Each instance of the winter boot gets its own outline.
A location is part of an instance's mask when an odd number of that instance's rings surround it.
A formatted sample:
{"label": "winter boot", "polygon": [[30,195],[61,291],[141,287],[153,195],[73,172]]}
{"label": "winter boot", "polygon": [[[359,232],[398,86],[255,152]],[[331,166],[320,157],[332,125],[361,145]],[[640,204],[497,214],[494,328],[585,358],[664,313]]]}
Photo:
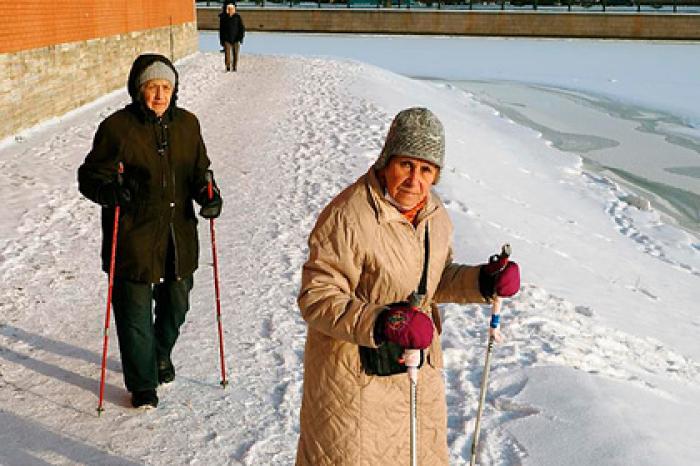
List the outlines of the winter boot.
{"label": "winter boot", "polygon": [[158,380],[159,384],[168,384],[174,381],[175,375],[175,370],[172,362],[168,359],[164,360],[160,360],[158,363]]}
{"label": "winter boot", "polygon": [[146,408],[144,409],[156,408],[158,404],[158,399],[157,394],[155,389],[146,390],[134,391],[132,394],[132,398],[131,403],[134,408]]}

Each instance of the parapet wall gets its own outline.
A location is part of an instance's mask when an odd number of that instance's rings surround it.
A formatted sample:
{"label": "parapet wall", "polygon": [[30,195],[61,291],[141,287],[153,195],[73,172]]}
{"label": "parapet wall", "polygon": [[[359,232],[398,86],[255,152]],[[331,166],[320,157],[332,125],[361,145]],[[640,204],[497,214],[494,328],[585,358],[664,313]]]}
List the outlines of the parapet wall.
{"label": "parapet wall", "polygon": [[116,89],[125,87],[129,69],[135,57],[144,52],[160,53],[175,60],[198,51],[198,40],[194,4],[188,0],[130,0],[126,2],[77,0],[72,2],[56,2],[52,0],[28,1],[4,2],[0,5],[0,124],[0,140],[48,119],[62,115]]}
{"label": "parapet wall", "polygon": [[[595,13],[486,11],[433,11],[377,9],[306,9],[238,8],[247,29],[255,31],[372,33],[389,34],[423,34],[446,35],[552,37],[583,38],[683,40],[700,40],[700,14],[608,13]],[[218,30],[218,8],[198,8],[198,29]]]}

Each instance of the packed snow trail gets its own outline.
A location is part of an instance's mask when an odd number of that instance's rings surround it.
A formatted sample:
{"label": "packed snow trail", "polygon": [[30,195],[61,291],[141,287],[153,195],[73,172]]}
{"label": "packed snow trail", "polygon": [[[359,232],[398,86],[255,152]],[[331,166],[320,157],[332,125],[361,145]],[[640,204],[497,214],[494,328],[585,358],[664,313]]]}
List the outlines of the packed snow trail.
{"label": "packed snow trail", "polygon": [[[196,273],[191,310],[173,355],[177,375],[175,383],[159,391],[161,402],[156,412],[144,414],[129,407],[121,376],[116,335],[112,324],[104,414],[97,420],[94,411],[106,283],[99,269],[99,208],[78,195],[74,173],[89,149],[98,122],[125,102],[125,94],[116,92],[102,106],[72,117],[67,130],[77,136],[49,135],[43,144],[15,148],[19,155],[2,159],[4,174],[11,174],[17,188],[35,187],[36,197],[49,199],[23,214],[16,234],[3,250],[3,318],[0,330],[1,357],[9,364],[3,369],[0,384],[14,389],[1,392],[0,406],[15,405],[23,418],[40,418],[48,428],[103,451],[111,463],[117,459],[154,464],[293,464],[298,426],[305,327],[296,306],[299,278],[306,251],[306,238],[320,209],[349,182],[368,169],[368,159],[353,157],[359,149],[374,153],[385,126],[376,127],[373,145],[367,146],[366,116],[385,123],[386,115],[373,108],[361,108],[341,91],[343,73],[312,61],[246,57],[237,73],[222,74],[219,56],[197,56],[178,65],[181,73],[180,104],[198,115],[224,202],[224,214],[216,223],[229,388],[220,388],[208,228],[200,228],[201,269]],[[0,461],[19,462],[27,447],[10,438],[18,451]],[[41,172],[22,165],[23,158],[41,158]],[[40,456],[51,463],[63,454],[50,448]],[[80,463],[83,453],[67,458]],[[33,199],[22,203],[31,207]]]}
{"label": "packed snow trail", "polygon": [[[99,122],[126,102],[126,92],[118,91],[57,121],[37,128],[0,148],[0,214],[3,219],[0,241],[0,427],[0,464],[128,464],[293,465],[297,440],[305,327],[296,305],[301,268],[307,254],[306,239],[322,206],[375,162],[395,109],[384,106],[369,93],[353,92],[354,86],[369,82],[379,94],[404,86],[409,92],[398,101],[401,106],[413,105],[413,97],[438,92],[367,65],[318,59],[242,56],[238,73],[224,73],[220,54],[197,54],[177,64],[182,79],[179,104],[197,114],[225,203],[216,225],[228,388],[221,389],[208,224],[200,222],[200,268],[195,275],[192,307],[173,355],[177,373],[175,383],[158,391],[162,403],[153,411],[132,410],[122,380],[116,335],[112,324],[104,413],[98,419],[96,411],[107,278],[99,270],[99,208],[78,194],[75,171],[88,151]],[[455,254],[478,262],[492,252],[482,238],[513,242],[515,261],[529,249],[551,255],[523,263],[524,285],[517,298],[504,301],[503,331],[507,341],[493,350],[491,381],[483,418],[479,458],[482,465],[624,464],[607,455],[614,451],[634,465],[665,457],[665,464],[691,464],[700,460],[688,440],[697,437],[699,363],[668,344],[603,325],[598,316],[616,312],[635,314],[640,309],[594,309],[549,292],[528,280],[528,270],[565,256],[565,246],[544,244],[547,232],[531,234],[515,221],[488,217],[490,202],[501,202],[535,217],[540,199],[500,192],[475,164],[465,171],[448,157],[439,190],[456,224]],[[467,465],[484,357],[488,307],[446,305],[443,329],[451,465]],[[572,189],[598,189],[609,204],[600,203],[600,216],[614,218],[605,231],[586,231],[584,222],[568,223],[559,236],[597,235],[614,244],[640,244],[639,257],[654,255],[652,267],[669,267],[683,287],[697,282],[697,260],[686,252],[687,267],[669,254],[680,254],[642,231],[612,186],[566,167]],[[485,119],[499,117],[463,95],[445,94],[460,111]],[[623,417],[614,403],[630,399],[645,402]],[[531,174],[524,157],[510,169]],[[559,386],[568,386],[565,399],[557,398]],[[689,341],[696,322],[682,335]],[[635,425],[638,432],[623,427],[623,420]],[[600,416],[592,421],[584,416],[590,411]],[[657,297],[653,309],[665,312]],[[540,198],[553,197],[543,186]],[[569,399],[581,404],[570,412]],[[534,173],[545,187],[547,176]],[[560,448],[569,441],[579,448]],[[454,188],[468,187],[468,195]]]}

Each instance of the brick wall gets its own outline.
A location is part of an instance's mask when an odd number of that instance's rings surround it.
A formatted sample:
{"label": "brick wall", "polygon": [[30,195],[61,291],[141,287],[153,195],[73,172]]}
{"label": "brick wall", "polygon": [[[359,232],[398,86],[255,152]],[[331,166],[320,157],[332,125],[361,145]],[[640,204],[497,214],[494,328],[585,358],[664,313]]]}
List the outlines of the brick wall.
{"label": "brick wall", "polygon": [[191,0],[113,0],[109,1],[63,0],[4,1],[0,2],[0,121],[0,140],[47,119],[61,115],[116,89],[125,87],[129,69],[136,55],[146,52],[160,53],[176,60],[198,50],[198,43],[194,5]]}
{"label": "brick wall", "polygon": [[187,23],[195,21],[195,13],[194,2],[190,0],[3,0],[0,4],[0,53],[5,53],[70,42],[75,42],[100,37],[114,36],[119,34]]}

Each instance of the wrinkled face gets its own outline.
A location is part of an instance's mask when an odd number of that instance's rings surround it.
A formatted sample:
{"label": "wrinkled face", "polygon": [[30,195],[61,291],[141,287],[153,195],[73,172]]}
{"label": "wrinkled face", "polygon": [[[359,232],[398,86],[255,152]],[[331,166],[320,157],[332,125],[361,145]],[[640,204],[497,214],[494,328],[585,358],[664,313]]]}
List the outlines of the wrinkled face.
{"label": "wrinkled face", "polygon": [[226,8],[227,14],[231,16],[235,14],[236,10],[236,6],[232,4],[228,4]]}
{"label": "wrinkled face", "polygon": [[395,201],[397,201],[403,209],[410,210],[428,195],[430,189],[437,177],[439,169],[436,165],[423,160],[409,157],[399,156],[393,156],[389,161],[386,167],[381,170],[380,174],[384,179],[387,191]]}
{"label": "wrinkled face", "polygon": [[142,90],[144,101],[147,107],[154,111],[158,117],[162,116],[169,107],[173,91],[173,86],[168,80],[160,79],[154,79],[148,81],[143,85]]}

